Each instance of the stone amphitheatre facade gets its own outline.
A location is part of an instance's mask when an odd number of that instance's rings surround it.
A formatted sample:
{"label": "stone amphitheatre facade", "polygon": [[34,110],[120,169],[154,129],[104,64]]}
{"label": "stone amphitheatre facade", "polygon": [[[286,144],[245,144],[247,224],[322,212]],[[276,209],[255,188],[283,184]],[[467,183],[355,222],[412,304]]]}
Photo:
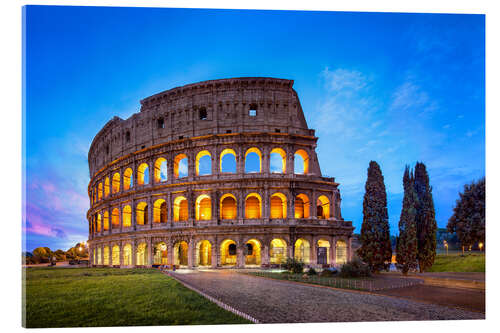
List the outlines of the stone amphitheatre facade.
{"label": "stone amphitheatre facade", "polygon": [[292,80],[268,78],[232,78],[195,83],[165,91],[141,100],[141,111],[124,120],[114,116],[93,139],[88,156],[91,181],[87,187],[91,205],[87,215],[89,223],[89,247],[91,263],[96,266],[147,267],[158,265],[176,265],[182,267],[274,267],[290,257],[301,259],[310,267],[323,267],[337,265],[351,259],[352,222],[343,220],[340,210],[340,192],[334,178],[322,176],[315,149],[317,140],[314,130],[308,127]]}

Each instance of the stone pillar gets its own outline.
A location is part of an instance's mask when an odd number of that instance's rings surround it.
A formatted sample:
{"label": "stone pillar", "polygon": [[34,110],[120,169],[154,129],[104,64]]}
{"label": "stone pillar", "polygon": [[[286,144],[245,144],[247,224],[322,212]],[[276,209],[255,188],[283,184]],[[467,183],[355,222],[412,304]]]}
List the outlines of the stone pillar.
{"label": "stone pillar", "polygon": [[310,214],[312,219],[317,219],[317,200],[316,193],[315,189],[313,189],[311,197]]}
{"label": "stone pillar", "polygon": [[245,170],[245,155],[244,157],[245,152],[243,148],[239,145],[235,152],[236,152],[237,156],[236,155],[237,170],[236,170],[238,175],[240,175],[244,174]]}
{"label": "stone pillar", "polygon": [[195,257],[194,259],[195,251],[195,241],[194,239],[190,239],[188,242],[188,268],[192,269],[195,265]]}
{"label": "stone pillar", "polygon": [[124,254],[123,247],[123,242],[121,241],[118,243],[120,251],[119,250],[119,255],[120,261],[119,259],[120,265],[121,268],[124,264],[124,259],[123,252]]}
{"label": "stone pillar", "polygon": [[264,147],[262,151],[262,159],[261,163],[262,167],[261,171],[266,177],[269,176],[270,172],[270,150],[266,147]]}
{"label": "stone pillar", "polygon": [[218,262],[218,256],[217,254],[219,251],[216,240],[211,245],[211,267],[213,268],[217,268]]}
{"label": "stone pillar", "polygon": [[266,244],[261,244],[261,265],[269,265],[270,258],[269,257],[269,246]]}
{"label": "stone pillar", "polygon": [[245,193],[241,188],[236,191],[237,205],[237,215],[236,219],[240,222],[238,223],[243,223],[244,219],[246,218],[245,213]]}
{"label": "stone pillar", "polygon": [[148,247],[148,266],[151,267],[153,263],[154,251],[154,247],[153,242],[151,237],[149,237],[147,241]]}
{"label": "stone pillar", "polygon": [[286,173],[292,175],[294,174],[294,154],[293,147],[288,147],[288,150],[286,156]]}
{"label": "stone pillar", "polygon": [[173,169],[174,162],[172,153],[169,153],[167,157],[167,181],[169,184],[173,182],[175,178],[173,170],[174,168]]}
{"label": "stone pillar", "polygon": [[151,159],[147,162],[148,164],[149,181],[148,183],[151,187],[154,183],[154,161]]}
{"label": "stone pillar", "polygon": [[352,259],[352,249],[351,245],[352,237],[349,237],[347,243],[347,260],[349,263]]}
{"label": "stone pillar", "polygon": [[311,244],[311,264],[315,264],[315,266],[318,262],[317,253],[317,241],[313,236]]}
{"label": "stone pillar", "polygon": [[150,195],[147,200],[148,208],[148,219],[147,224],[149,224],[150,228],[153,228],[153,201],[151,195]]}
{"label": "stone pillar", "polygon": [[137,246],[136,245],[136,241],[134,238],[131,243],[131,257],[132,255],[131,261],[132,267],[136,267],[136,260],[137,256],[136,251]]}
{"label": "stone pillar", "polygon": [[196,174],[195,163],[196,163],[194,154],[191,149],[190,151],[189,149],[189,153],[187,154],[188,158],[188,179],[189,181],[193,181]]}
{"label": "stone pillar", "polygon": [[104,244],[101,244],[99,245],[101,250],[100,253],[101,253],[100,257],[101,257],[100,259],[101,265],[104,265]]}
{"label": "stone pillar", "polygon": [[219,218],[219,207],[220,203],[219,202],[219,198],[218,191],[214,190],[212,190],[211,193],[211,202],[212,206],[211,208],[212,220],[218,220]]}
{"label": "stone pillar", "polygon": [[268,185],[266,184],[264,187],[264,191],[262,199],[262,215],[265,222],[266,223],[270,222],[269,221],[270,215],[270,202]]}
{"label": "stone pillar", "polygon": [[211,154],[211,175],[218,175],[219,173],[218,154],[219,153],[217,147],[214,149],[215,150],[210,152]]}
{"label": "stone pillar", "polygon": [[332,265],[336,265],[336,247],[337,237],[334,236],[335,237],[332,237],[331,255],[331,259],[330,262]]}
{"label": "stone pillar", "polygon": [[135,199],[132,199],[131,206],[131,220],[132,230],[136,230],[137,229],[136,212],[136,203]]}
{"label": "stone pillar", "polygon": [[167,200],[167,220],[168,228],[170,228],[172,227],[173,219],[173,208],[172,195],[170,191],[167,195],[166,202]]}
{"label": "stone pillar", "polygon": [[239,268],[243,268],[245,264],[244,251],[244,243],[243,245],[240,239],[238,246],[237,247],[237,265],[235,265]]}
{"label": "stone pillar", "polygon": [[288,191],[287,195],[287,219],[293,219],[295,218],[294,213],[294,205],[295,199],[292,192],[290,191]]}
{"label": "stone pillar", "polygon": [[173,265],[174,263],[174,254],[173,256],[174,246],[173,241],[170,239],[169,238],[166,242],[167,246],[167,260],[169,265]]}

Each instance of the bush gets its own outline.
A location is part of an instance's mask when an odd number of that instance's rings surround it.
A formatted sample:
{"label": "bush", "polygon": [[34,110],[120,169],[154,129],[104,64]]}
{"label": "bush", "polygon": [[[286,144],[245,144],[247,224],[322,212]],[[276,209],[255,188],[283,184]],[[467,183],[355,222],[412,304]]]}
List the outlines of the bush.
{"label": "bush", "polygon": [[359,260],[354,260],[343,265],[340,272],[340,276],[344,278],[370,277],[371,276],[370,267],[361,261],[361,260],[357,259]]}
{"label": "bush", "polygon": [[316,270],[312,267],[308,270],[307,274],[310,275],[317,275],[317,274]]}
{"label": "bush", "polygon": [[337,270],[324,269],[319,275],[322,277],[333,277],[337,272]]}
{"label": "bush", "polygon": [[287,258],[286,263],[285,261],[284,268],[288,271],[289,271],[293,273],[301,273],[303,272],[304,264],[303,262],[294,258]]}

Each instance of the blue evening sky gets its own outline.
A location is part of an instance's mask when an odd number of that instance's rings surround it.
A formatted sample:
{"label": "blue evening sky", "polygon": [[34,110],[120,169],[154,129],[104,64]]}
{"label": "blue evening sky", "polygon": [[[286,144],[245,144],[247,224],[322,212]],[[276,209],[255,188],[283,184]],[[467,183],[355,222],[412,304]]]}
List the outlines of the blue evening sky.
{"label": "blue evening sky", "polygon": [[86,188],[89,181],[87,153],[94,135],[115,115],[126,118],[139,111],[139,99],[177,86],[212,79],[248,76],[267,76],[294,80],[309,127],[314,128],[319,139],[317,151],[323,174],[335,177],[340,184],[343,218],[352,221],[358,233],[362,222],[362,202],[369,160],[380,163],[387,190],[391,233],[396,235],[402,200],[402,177],[405,165],[421,161],[427,165],[433,190],[438,226],[445,227],[462,185],[485,175],[485,32],[483,15],[413,14],[277,11],[28,6],[25,10],[26,101],[25,114],[26,212],[23,216],[24,249],[31,250],[39,246],[65,249],[89,237],[86,215],[89,205]]}

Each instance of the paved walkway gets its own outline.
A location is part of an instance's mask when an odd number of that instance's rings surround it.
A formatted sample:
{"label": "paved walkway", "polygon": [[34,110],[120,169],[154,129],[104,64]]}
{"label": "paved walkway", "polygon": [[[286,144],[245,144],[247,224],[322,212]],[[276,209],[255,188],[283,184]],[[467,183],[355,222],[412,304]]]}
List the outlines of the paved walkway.
{"label": "paved walkway", "polygon": [[375,321],[418,320],[485,319],[484,314],[392,297],[324,288],[299,284],[283,281],[250,276],[228,271],[210,271],[206,272],[186,271],[178,271],[174,275],[181,280],[217,299],[255,318],[263,323],[327,322]]}

